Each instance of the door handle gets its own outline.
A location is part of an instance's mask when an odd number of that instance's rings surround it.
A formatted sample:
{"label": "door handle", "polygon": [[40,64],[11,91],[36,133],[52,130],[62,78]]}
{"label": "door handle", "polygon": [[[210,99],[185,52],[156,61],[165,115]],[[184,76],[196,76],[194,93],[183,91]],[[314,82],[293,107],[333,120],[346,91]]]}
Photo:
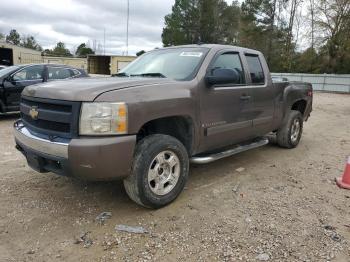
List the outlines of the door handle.
{"label": "door handle", "polygon": [[252,97],[244,94],[239,98],[242,100],[247,101],[245,100],[250,100],[251,98]]}

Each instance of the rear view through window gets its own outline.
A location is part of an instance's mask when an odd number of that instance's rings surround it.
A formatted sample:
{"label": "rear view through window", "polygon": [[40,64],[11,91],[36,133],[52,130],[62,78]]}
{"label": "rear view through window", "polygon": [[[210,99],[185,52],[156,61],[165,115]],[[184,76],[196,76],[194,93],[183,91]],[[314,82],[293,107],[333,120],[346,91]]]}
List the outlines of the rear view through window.
{"label": "rear view through window", "polygon": [[61,67],[53,67],[49,66],[48,69],[48,78],[49,80],[53,80],[66,79],[72,77],[70,69]]}
{"label": "rear view through window", "polygon": [[251,78],[253,84],[263,85],[265,82],[265,78],[263,70],[259,57],[256,55],[246,55],[246,59],[248,64]]}

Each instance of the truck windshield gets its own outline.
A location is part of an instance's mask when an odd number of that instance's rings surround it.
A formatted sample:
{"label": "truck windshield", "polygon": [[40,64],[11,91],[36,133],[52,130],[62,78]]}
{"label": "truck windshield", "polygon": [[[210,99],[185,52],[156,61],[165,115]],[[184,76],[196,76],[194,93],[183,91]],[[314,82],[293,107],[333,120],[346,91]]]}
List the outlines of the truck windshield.
{"label": "truck windshield", "polygon": [[131,63],[117,74],[114,76],[127,77],[157,77],[168,78],[181,81],[192,80],[195,76],[201,64],[201,63],[208,51],[208,48],[177,48],[171,49],[165,49],[152,51],[143,55]]}
{"label": "truck windshield", "polygon": [[9,66],[11,67],[7,67],[1,70],[0,71],[0,77],[2,77],[8,74],[9,73],[10,73],[15,70],[19,68],[18,66]]}

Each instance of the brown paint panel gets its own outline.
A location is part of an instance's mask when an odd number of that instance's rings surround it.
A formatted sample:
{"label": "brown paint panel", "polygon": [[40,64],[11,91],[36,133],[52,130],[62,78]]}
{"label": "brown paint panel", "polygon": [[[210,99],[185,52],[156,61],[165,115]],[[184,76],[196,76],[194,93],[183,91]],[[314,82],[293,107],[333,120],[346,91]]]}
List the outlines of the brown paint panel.
{"label": "brown paint panel", "polygon": [[263,124],[271,124],[273,119],[272,115],[271,117],[267,117],[257,118],[253,120],[253,125],[255,126]]}
{"label": "brown paint panel", "polygon": [[122,137],[94,138],[87,138],[73,139],[69,145],[68,150],[68,158],[70,162],[70,166],[73,174],[81,179],[90,180],[110,180],[124,178],[130,174],[133,158],[134,149],[136,142],[136,136],[124,136]]}
{"label": "brown paint panel", "polygon": [[220,133],[237,130],[244,128],[248,128],[252,126],[252,121],[243,121],[241,122],[233,123],[216,126],[207,128],[206,133],[207,136],[209,136]]}

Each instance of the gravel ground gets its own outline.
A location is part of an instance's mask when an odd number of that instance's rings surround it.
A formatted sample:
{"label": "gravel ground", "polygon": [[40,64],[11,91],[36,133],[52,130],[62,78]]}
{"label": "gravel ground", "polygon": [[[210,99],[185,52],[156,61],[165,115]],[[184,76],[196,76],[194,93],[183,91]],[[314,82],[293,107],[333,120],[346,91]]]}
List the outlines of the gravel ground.
{"label": "gravel ground", "polygon": [[[343,173],[346,156],[350,155],[350,95],[316,93],[313,113],[309,121],[305,124],[304,135],[298,148],[291,150],[281,149],[272,144],[206,165],[191,167],[190,178],[185,190],[173,204],[159,210],[149,210],[139,207],[128,199],[121,182],[97,183],[88,183],[50,174],[39,174],[28,168],[22,155],[15,150],[11,130],[13,121],[19,116],[0,116],[0,261],[192,261],[350,261],[350,191],[338,189],[333,179]],[[115,227],[120,224],[131,226],[142,226],[149,233],[136,234],[116,231]],[[109,212],[99,220],[94,219],[102,212]]]}

